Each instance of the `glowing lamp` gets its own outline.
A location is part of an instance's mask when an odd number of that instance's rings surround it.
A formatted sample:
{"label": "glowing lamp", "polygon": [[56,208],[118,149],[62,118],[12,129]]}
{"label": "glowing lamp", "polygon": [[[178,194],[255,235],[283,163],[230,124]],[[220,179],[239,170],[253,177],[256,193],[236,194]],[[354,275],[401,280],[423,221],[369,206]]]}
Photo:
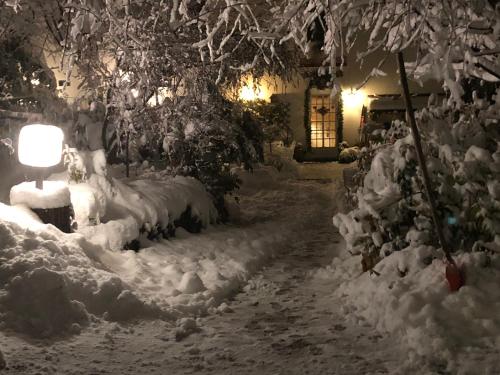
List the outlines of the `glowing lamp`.
{"label": "glowing lamp", "polygon": [[266,100],[269,94],[268,90],[264,86],[260,85],[256,85],[251,82],[240,88],[239,93],[239,98],[244,101]]}
{"label": "glowing lamp", "polygon": [[[62,144],[64,136],[62,130],[56,126],[50,125],[34,124],[25,126],[20,130],[18,149],[18,157],[21,164],[38,168],[44,168],[56,165],[60,162],[62,153]],[[37,179],[36,188],[43,189],[43,179]]]}
{"label": "glowing lamp", "polygon": [[342,96],[343,102],[345,107],[352,108],[359,107],[363,104],[364,100],[364,96],[362,92],[358,90],[353,92],[352,88],[350,92],[344,91],[342,92]]}
{"label": "glowing lamp", "polygon": [[253,88],[248,86],[243,86],[240,92],[240,98],[245,101],[252,101],[256,99],[257,97],[257,96]]}

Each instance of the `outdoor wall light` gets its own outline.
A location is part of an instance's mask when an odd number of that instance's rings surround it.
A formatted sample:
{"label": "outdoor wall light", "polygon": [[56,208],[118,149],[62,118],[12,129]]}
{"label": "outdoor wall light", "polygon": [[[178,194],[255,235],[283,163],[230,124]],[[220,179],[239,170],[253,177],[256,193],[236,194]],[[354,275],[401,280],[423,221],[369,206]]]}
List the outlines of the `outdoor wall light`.
{"label": "outdoor wall light", "polygon": [[349,90],[351,91],[343,91],[342,94],[343,103],[345,107],[352,108],[359,107],[363,104],[365,95],[359,90],[353,91],[353,89]]}
{"label": "outdoor wall light", "polygon": [[18,149],[18,157],[21,164],[41,169],[37,177],[36,186],[39,189],[43,189],[43,168],[45,168],[56,165],[61,161],[62,147],[64,136],[63,131],[59,128],[52,125],[33,124],[24,126],[20,131]]}

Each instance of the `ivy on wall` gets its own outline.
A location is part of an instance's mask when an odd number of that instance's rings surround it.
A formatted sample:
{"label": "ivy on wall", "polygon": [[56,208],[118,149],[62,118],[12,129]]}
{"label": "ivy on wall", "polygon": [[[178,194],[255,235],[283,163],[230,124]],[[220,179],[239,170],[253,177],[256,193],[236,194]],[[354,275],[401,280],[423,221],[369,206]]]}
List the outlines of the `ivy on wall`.
{"label": "ivy on wall", "polygon": [[343,141],[343,128],[344,124],[343,111],[343,101],[341,93],[341,91],[338,95],[338,100],[336,108],[336,147],[338,147]]}
{"label": "ivy on wall", "polygon": [[311,82],[310,82],[305,92],[304,99],[304,124],[306,132],[305,135],[306,143],[305,147],[304,147],[306,151],[310,151],[311,149],[311,134],[310,111],[311,89]]}

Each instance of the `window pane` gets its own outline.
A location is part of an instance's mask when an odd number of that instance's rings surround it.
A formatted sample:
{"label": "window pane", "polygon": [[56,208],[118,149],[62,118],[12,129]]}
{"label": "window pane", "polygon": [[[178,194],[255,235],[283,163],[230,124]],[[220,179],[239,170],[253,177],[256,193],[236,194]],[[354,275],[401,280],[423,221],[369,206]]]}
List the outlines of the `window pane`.
{"label": "window pane", "polygon": [[335,107],[329,95],[312,95],[311,98],[310,113],[311,135],[311,147],[317,148],[324,147],[335,147],[335,122],[336,118],[335,113]]}

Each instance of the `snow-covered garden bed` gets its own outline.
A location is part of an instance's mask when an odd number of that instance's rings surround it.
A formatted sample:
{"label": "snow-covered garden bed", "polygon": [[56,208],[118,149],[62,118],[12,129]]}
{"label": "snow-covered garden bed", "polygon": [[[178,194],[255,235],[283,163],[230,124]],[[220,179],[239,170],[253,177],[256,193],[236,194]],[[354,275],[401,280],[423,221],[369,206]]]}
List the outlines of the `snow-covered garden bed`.
{"label": "snow-covered garden bed", "polygon": [[[272,244],[280,241],[283,235],[278,227],[271,231],[260,225],[245,229],[225,225],[211,226],[217,220],[217,213],[207,193],[198,181],[185,177],[172,177],[149,170],[143,170],[138,178],[126,180],[92,174],[85,182],[69,185],[78,226],[76,233],[66,234],[52,226],[43,224],[25,205],[0,205],[0,327],[33,336],[44,337],[78,332],[92,320],[103,318],[118,321],[140,318],[178,318],[187,315],[203,313],[219,304],[238,289],[243,281],[259,268],[266,259],[278,250]],[[179,220],[189,206],[193,215],[206,229],[202,235],[191,234],[182,228],[177,228],[175,237],[151,236],[154,228],[165,229]],[[140,240],[141,251],[121,251],[128,242]],[[261,179],[276,179],[274,172],[261,173]],[[247,193],[252,194],[258,190],[248,186]],[[25,194],[16,190],[15,199]]]}

